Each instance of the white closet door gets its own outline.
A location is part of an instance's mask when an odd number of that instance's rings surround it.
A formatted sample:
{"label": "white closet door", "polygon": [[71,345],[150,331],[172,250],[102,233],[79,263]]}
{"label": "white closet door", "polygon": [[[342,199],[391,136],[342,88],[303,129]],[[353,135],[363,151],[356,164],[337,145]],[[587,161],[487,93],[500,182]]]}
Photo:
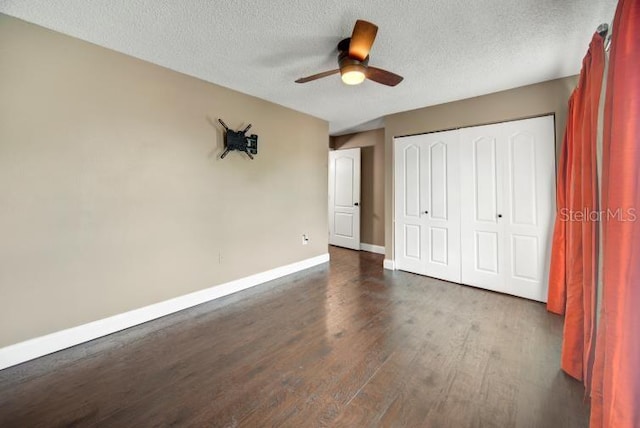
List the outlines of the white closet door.
{"label": "white closet door", "polygon": [[329,244],[360,250],[360,181],[361,157],[360,148],[329,151],[329,225],[330,229],[329,238]]}
{"label": "white closet door", "polygon": [[461,142],[460,153],[461,188],[460,196],[462,201],[461,220],[461,275],[462,283],[502,292],[506,292],[505,283],[505,250],[502,240],[502,226],[504,222],[504,208],[502,195],[504,192],[503,171],[505,162],[502,140],[502,124],[496,124],[460,129]]}
{"label": "white closet door", "polygon": [[424,185],[425,145],[420,136],[413,136],[394,139],[395,179],[395,252],[396,268],[420,274],[426,274],[426,263],[427,259],[426,246],[426,231],[424,219],[422,215],[422,201],[426,190]]}
{"label": "white closet door", "polygon": [[459,134],[457,130],[422,135],[426,156],[424,204],[423,216],[426,224],[426,248],[427,254],[426,275],[454,282],[461,282],[460,257],[460,225],[459,162]]}
{"label": "white closet door", "polygon": [[554,119],[551,115],[537,118],[463,129],[461,131],[461,188],[462,208],[461,215],[462,283],[476,286],[540,301],[546,301],[549,257],[555,198],[555,142]]}
{"label": "white closet door", "polygon": [[506,161],[505,180],[505,202],[503,224],[505,235],[505,245],[510,256],[505,260],[506,286],[507,293],[539,301],[547,301],[547,293],[551,240],[555,207],[555,133],[554,118],[549,116],[503,123]]}
{"label": "white closet door", "polygon": [[458,150],[459,136],[457,131],[441,132],[395,139],[396,183],[396,262],[398,269],[405,270],[455,282],[460,282],[460,253],[459,157]]}

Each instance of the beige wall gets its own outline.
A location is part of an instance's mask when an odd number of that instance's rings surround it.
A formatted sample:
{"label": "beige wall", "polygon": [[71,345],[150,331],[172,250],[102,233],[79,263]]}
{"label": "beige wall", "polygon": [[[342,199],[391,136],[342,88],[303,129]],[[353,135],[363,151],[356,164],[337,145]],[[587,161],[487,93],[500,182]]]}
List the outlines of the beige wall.
{"label": "beige wall", "polygon": [[384,129],[375,130],[333,137],[331,137],[331,148],[336,149],[347,149],[361,147],[361,242],[381,246],[385,246],[384,233]]}
{"label": "beige wall", "polygon": [[[0,347],[192,292],[327,252],[327,181],[328,126],[327,122],[233,91],[2,15],[0,15]],[[259,135],[259,153],[254,161],[234,151],[221,161],[222,135],[217,117],[235,128],[253,123],[252,131]],[[310,234],[310,245],[301,246],[302,233]]]}
{"label": "beige wall", "polygon": [[556,125],[556,148],[559,149],[565,126],[568,99],[577,82],[577,76],[573,76],[464,100],[385,116],[385,208],[386,216],[385,227],[386,259],[394,259],[393,244],[393,137],[398,136],[423,133],[524,118],[554,113]]}

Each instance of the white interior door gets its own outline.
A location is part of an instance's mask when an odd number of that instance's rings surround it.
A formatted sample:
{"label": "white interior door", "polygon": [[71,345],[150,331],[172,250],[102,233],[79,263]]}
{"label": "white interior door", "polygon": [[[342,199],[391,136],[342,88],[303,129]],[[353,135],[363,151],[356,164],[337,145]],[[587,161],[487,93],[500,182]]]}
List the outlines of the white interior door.
{"label": "white interior door", "polygon": [[360,249],[360,170],[361,164],[359,147],[354,149],[338,150],[329,152],[329,224],[330,228],[329,239],[330,244],[358,250]]}
{"label": "white interior door", "polygon": [[461,189],[460,196],[462,201],[461,220],[461,275],[462,283],[502,292],[506,292],[505,285],[505,249],[502,242],[502,226],[504,222],[503,191],[504,187],[502,170],[504,166],[502,143],[503,138],[501,124],[465,128],[460,130],[461,143],[460,152]]}
{"label": "white interior door", "polygon": [[462,283],[485,288],[540,301],[546,301],[548,269],[555,198],[555,142],[554,119],[552,115],[536,118],[461,129],[461,196],[462,200],[461,225]]}
{"label": "white interior door", "polygon": [[460,283],[460,244],[459,161],[458,147],[459,143],[459,135],[457,131],[446,131],[395,139],[396,195],[396,268]]}
{"label": "white interior door", "polygon": [[396,268],[420,274],[426,274],[427,255],[426,248],[426,227],[422,204],[425,192],[423,168],[425,164],[426,146],[421,135],[394,139],[395,185],[395,256]]}
{"label": "white interior door", "polygon": [[426,146],[425,155],[425,183],[423,196],[424,204],[423,216],[426,226],[426,250],[427,254],[426,275],[454,282],[460,282],[461,278],[460,255],[460,221],[459,166],[459,134],[457,130],[426,134],[422,136]]}
{"label": "white interior door", "polygon": [[505,236],[505,246],[509,256],[505,261],[506,287],[507,293],[539,301],[546,302],[547,296],[551,242],[555,209],[555,128],[553,115],[530,119],[503,123],[506,167],[505,172],[505,200],[503,224]]}

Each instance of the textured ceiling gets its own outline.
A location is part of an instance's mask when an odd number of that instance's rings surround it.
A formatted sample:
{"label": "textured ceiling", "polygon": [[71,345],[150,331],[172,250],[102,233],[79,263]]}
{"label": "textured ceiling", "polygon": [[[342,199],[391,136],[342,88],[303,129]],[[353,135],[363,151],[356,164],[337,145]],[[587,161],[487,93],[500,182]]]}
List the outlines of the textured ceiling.
{"label": "textured ceiling", "polygon": [[[328,0],[311,2],[276,0],[177,1],[158,0],[0,0],[0,12],[224,86],[328,120],[332,135],[381,126],[383,115],[475,96],[578,73],[590,39],[598,24],[612,21],[616,0],[370,0]],[[345,86],[337,75],[302,85],[293,82],[297,78],[336,67],[336,44],[349,35],[357,18],[369,20],[379,26],[378,36],[371,52],[371,64],[404,76],[405,80],[393,89],[368,81],[356,87]]]}

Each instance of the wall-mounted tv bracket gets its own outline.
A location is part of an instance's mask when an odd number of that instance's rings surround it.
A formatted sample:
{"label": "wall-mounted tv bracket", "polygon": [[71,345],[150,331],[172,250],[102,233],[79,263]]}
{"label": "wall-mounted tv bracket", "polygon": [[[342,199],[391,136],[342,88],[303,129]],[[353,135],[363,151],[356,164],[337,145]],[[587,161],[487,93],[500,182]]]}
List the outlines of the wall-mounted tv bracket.
{"label": "wall-mounted tv bracket", "polygon": [[219,123],[224,127],[225,131],[224,139],[225,149],[221,156],[221,160],[225,158],[229,151],[236,150],[244,152],[248,155],[250,159],[254,159],[253,155],[256,155],[258,151],[257,147],[258,137],[257,135],[253,134],[246,136],[246,132],[253,126],[250,123],[243,131],[234,131],[228,128],[228,126],[220,119],[218,119]]}

